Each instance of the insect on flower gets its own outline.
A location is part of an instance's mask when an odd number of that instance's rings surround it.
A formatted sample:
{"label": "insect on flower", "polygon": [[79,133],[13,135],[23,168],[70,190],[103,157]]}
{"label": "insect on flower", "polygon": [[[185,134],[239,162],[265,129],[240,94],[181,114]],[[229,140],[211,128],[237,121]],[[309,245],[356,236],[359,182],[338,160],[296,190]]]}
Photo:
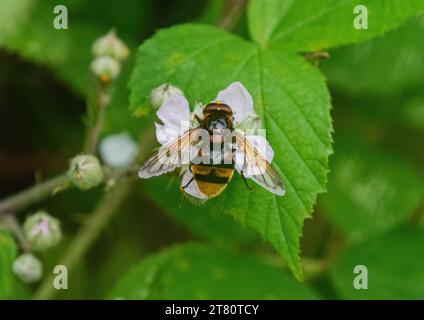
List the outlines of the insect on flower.
{"label": "insect on flower", "polygon": [[157,116],[164,124],[156,124],[156,137],[162,148],[143,164],[139,171],[139,177],[145,179],[173,171],[177,168],[181,168],[182,178],[181,190],[186,194],[198,199],[206,200],[217,196],[224,190],[231,179],[235,170],[240,174],[249,190],[252,190],[245,179],[250,179],[269,191],[280,196],[284,195],[285,191],[281,178],[271,164],[274,153],[264,135],[259,135],[244,133],[239,129],[246,123],[252,123],[252,119],[260,120],[253,109],[253,101],[251,95],[239,81],[231,84],[225,89],[219,92],[215,100],[202,107],[198,105],[191,114],[188,102],[183,95],[172,95],[165,101],[157,112]]}

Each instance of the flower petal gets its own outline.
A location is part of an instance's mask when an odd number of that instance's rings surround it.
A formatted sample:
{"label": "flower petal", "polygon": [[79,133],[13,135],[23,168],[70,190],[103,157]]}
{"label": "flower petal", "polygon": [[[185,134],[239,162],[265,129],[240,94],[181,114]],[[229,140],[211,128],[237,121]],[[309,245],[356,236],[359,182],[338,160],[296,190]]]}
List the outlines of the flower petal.
{"label": "flower petal", "polygon": [[[272,148],[266,138],[260,135],[247,135],[246,138],[260,153],[270,164],[272,161],[274,156],[274,152]],[[235,167],[236,171],[240,173],[243,167],[244,163],[244,155],[240,152],[237,151],[235,155]],[[245,175],[248,176],[247,172]]]}
{"label": "flower petal", "polygon": [[255,115],[251,115],[246,118],[240,123],[238,123],[237,128],[237,129],[246,130],[256,130],[264,128],[262,126],[262,125],[260,117],[256,114]]}
{"label": "flower petal", "polygon": [[225,89],[219,92],[216,100],[221,101],[231,107],[233,111],[234,115],[234,121],[236,125],[244,120],[250,116],[254,116],[256,115],[253,109],[253,100],[250,94],[243,85],[239,82],[234,82]]}
{"label": "flower petal", "polygon": [[190,182],[191,179],[193,179],[193,175],[190,170],[188,170],[184,173],[181,186],[185,186],[188,184],[188,186],[182,190],[186,193],[193,197],[204,200],[208,199],[208,197],[199,190],[197,183],[194,179]]}
{"label": "flower petal", "polygon": [[[276,195],[281,196],[285,195],[285,190],[284,186],[280,180],[271,174],[264,167],[259,167],[254,159],[248,158],[244,158],[245,154],[241,151],[236,151],[234,160],[235,162],[235,170],[241,174],[242,170],[244,177],[252,179],[256,183],[267,190]],[[274,153],[268,142],[263,136],[255,135],[249,135],[245,137],[261,154],[267,161],[271,163]]]}
{"label": "flower petal", "polygon": [[262,155],[270,164],[272,161],[274,156],[274,152],[272,148],[269,143],[264,136],[258,135],[248,135],[246,138]]}
{"label": "flower petal", "polygon": [[103,161],[108,165],[114,168],[122,169],[128,167],[132,163],[136,156],[138,151],[138,145],[130,135],[128,132],[122,132],[124,133],[113,134],[106,136],[100,143],[99,148],[99,152]]}
{"label": "flower petal", "polygon": [[161,124],[155,123],[156,131],[156,136],[157,140],[160,144],[165,145],[175,140],[176,139],[180,136],[180,132],[176,131],[172,126],[171,128]]}
{"label": "flower petal", "polygon": [[181,135],[189,129],[190,121],[190,113],[189,106],[188,102],[185,97],[178,95],[172,95],[164,102],[156,114],[164,125],[156,124],[156,135],[158,142],[163,145],[172,141]]}

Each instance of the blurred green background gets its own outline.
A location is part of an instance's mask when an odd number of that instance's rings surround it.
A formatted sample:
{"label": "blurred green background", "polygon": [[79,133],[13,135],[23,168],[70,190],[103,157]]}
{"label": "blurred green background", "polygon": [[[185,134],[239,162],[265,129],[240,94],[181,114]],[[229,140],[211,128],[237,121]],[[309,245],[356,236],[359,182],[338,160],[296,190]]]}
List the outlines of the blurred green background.
{"label": "blurred green background", "polygon": [[[424,158],[424,16],[409,19],[405,24],[381,37],[363,43],[329,50],[330,58],[321,62],[319,67],[326,76],[333,102],[334,154],[330,158],[328,192],[319,196],[312,219],[306,220],[301,246],[306,280],[301,284],[282,267],[281,259],[253,232],[238,225],[230,217],[201,212],[201,208],[184,205],[175,187],[162,190],[168,182],[161,178],[144,183],[135,183],[127,200],[70,275],[69,290],[57,292],[55,297],[84,299],[128,297],[133,298],[255,298],[263,299],[332,298],[371,298],[424,299],[424,185],[423,180]],[[129,115],[127,84],[137,46],[160,28],[191,21],[214,24],[220,17],[224,2],[212,0],[137,1],[62,1],[69,9],[71,29],[56,32],[52,27],[52,1],[3,0],[0,4],[0,61],[0,199],[32,185],[37,177],[49,177],[66,170],[69,158],[80,151],[85,132],[84,125],[86,96],[93,89],[89,67],[93,41],[113,28],[129,46],[132,54],[119,78],[102,135],[127,131],[137,139],[147,121]],[[102,187],[88,192],[69,190],[24,211],[19,218],[41,207],[61,220],[65,238],[61,245],[41,256],[46,270],[51,270],[103,193]],[[354,266],[359,264],[368,266],[369,290],[356,290],[352,287]],[[29,298],[37,285],[27,286],[17,283],[13,294],[4,298]],[[132,269],[132,279],[138,278],[143,289],[129,293],[132,280],[118,281]],[[242,35],[247,34],[244,15],[233,31]],[[157,190],[166,191],[168,202],[160,201]]]}

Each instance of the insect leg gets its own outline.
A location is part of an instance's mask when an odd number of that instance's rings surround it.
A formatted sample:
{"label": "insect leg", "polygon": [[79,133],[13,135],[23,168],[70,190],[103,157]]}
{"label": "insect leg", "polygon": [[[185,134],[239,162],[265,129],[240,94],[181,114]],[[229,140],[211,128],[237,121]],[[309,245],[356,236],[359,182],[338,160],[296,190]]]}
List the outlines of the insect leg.
{"label": "insect leg", "polygon": [[[185,185],[180,188],[184,189],[187,188],[194,179],[194,174],[193,176]],[[193,173],[192,171],[191,164],[189,167],[189,171],[192,173]]]}
{"label": "insect leg", "polygon": [[194,116],[195,118],[199,123],[201,126],[203,124],[203,120],[199,118],[199,117],[196,113]]}
{"label": "insect leg", "polygon": [[252,187],[248,184],[243,172],[243,170],[240,171],[240,172],[243,180],[246,186],[249,191],[253,191]]}
{"label": "insect leg", "polygon": [[187,188],[194,179],[194,175],[183,187],[182,185],[182,189],[183,189]]}

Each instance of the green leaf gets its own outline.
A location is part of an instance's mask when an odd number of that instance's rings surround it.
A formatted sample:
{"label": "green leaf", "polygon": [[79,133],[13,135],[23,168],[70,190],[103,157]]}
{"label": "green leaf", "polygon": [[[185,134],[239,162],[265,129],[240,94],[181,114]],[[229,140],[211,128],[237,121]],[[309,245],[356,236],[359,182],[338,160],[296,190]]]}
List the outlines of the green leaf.
{"label": "green leaf", "polygon": [[[352,94],[334,89],[333,98],[335,102],[335,113],[333,117],[343,119],[339,127],[335,127],[336,132],[343,131],[343,136],[349,134],[355,136],[359,135],[365,138],[368,134],[368,138],[374,134],[370,130],[374,132],[379,131],[391,145],[401,145],[407,154],[415,154],[421,152],[420,135],[420,131],[424,131],[424,93],[420,85],[408,88],[401,93],[387,94]],[[415,147],[408,150],[407,146],[413,146],[416,140]],[[405,134],[409,138],[405,140]]]}
{"label": "green leaf", "polygon": [[[150,21],[150,2],[134,0],[126,1],[123,7],[122,1],[116,0],[104,2],[94,0],[84,1],[66,0],[59,2],[68,8],[68,30],[56,30],[53,26],[53,21],[56,16],[53,12],[54,7],[60,4],[52,0],[2,0],[0,4],[0,20],[5,27],[0,27],[0,46],[12,52],[16,52],[24,58],[49,67],[61,81],[65,81],[74,91],[82,96],[86,96],[92,92],[94,81],[90,68],[90,64],[93,58],[91,51],[93,42],[113,28],[129,47],[132,55],[134,51],[136,40]],[[117,81],[112,101],[106,116],[104,131],[108,133],[127,130],[136,133],[140,128],[139,121],[128,115],[128,94],[127,85],[129,73],[133,62],[131,58],[123,63],[123,69]],[[1,19],[3,16],[7,18],[4,23]]]}
{"label": "green leaf", "polygon": [[257,239],[252,231],[243,227],[238,224],[230,217],[212,208],[208,210],[204,207],[197,206],[192,204],[184,198],[179,189],[180,180],[174,181],[171,185],[166,177],[160,177],[156,179],[151,179],[143,183],[143,192],[151,198],[155,203],[159,207],[185,225],[190,230],[193,235],[206,239],[218,245],[227,245],[231,246],[245,244],[249,243]]}
{"label": "green leaf", "polygon": [[359,45],[343,47],[330,51],[331,58],[322,63],[322,70],[328,76],[330,83],[336,87],[348,92],[356,94],[361,93],[369,93],[392,94],[399,92],[407,88],[417,86],[422,84],[424,80],[424,73],[422,70],[424,63],[424,41],[422,41],[422,36],[424,32],[424,16],[411,19],[403,26],[386,34],[384,38],[375,39]]}
{"label": "green leaf", "polygon": [[197,23],[199,23],[216,24],[222,16],[223,9],[225,8],[225,1],[223,0],[208,0],[204,8],[195,21]]}
{"label": "green leaf", "polygon": [[31,10],[35,0],[4,0],[0,2],[0,21],[2,22],[0,28],[0,43],[3,43],[5,38],[10,34],[18,27],[22,20],[28,19],[28,11]]}
{"label": "green leaf", "polygon": [[[53,26],[53,20],[55,16],[52,11],[55,5],[52,1],[41,1],[33,0],[30,9],[16,16],[10,18],[11,21],[16,21],[13,26],[7,34],[2,36],[2,40],[0,44],[10,51],[17,52],[24,57],[41,64],[45,64],[56,70],[65,81],[69,81],[75,90],[80,93],[85,93],[90,84],[90,76],[89,67],[91,56],[91,44],[98,36],[108,31],[94,24],[72,23],[72,19],[69,19],[69,30],[56,30]],[[68,7],[71,18],[73,10],[78,8],[79,5],[70,6],[66,1],[62,3]]]}
{"label": "green leaf", "polygon": [[358,240],[386,231],[403,222],[417,209],[424,193],[424,182],[420,175],[418,170],[407,161],[392,152],[376,150],[358,141],[341,137],[337,141],[335,148],[335,154],[330,163],[331,172],[329,176],[328,191],[322,198],[323,212],[334,225],[352,240]]}
{"label": "green leaf", "polygon": [[147,258],[121,279],[114,290],[109,294],[109,298],[136,299],[317,299],[318,297],[314,292],[300,284],[283,271],[260,262],[257,258],[236,256],[204,245],[184,245],[166,250]]}
{"label": "green leaf", "polygon": [[[336,288],[344,299],[421,299],[424,295],[424,278],[423,274],[424,266],[424,261],[422,253],[424,250],[424,229],[420,228],[404,227],[382,236],[371,239],[367,242],[351,248],[344,252],[335,264],[331,272],[331,277]],[[367,267],[368,273],[368,290],[356,290],[353,286],[353,280],[358,275],[353,273],[355,265],[363,265]]]}
{"label": "green leaf", "polygon": [[[5,7],[10,11],[20,3],[25,8],[7,15],[6,25],[11,25],[5,35],[0,28],[0,45],[38,63],[45,64],[57,71],[60,77],[69,83],[79,93],[87,93],[91,84],[91,78],[89,66],[91,59],[91,47],[94,40],[103,35],[112,28],[116,28],[119,36],[123,38],[131,47],[141,25],[134,22],[139,17],[147,12],[146,5],[134,0],[126,2],[125,11],[119,10],[119,12],[110,9],[116,7],[122,8],[121,2],[116,0],[103,4],[96,1],[78,1],[66,0],[59,3],[68,7],[68,30],[56,30],[53,26],[53,21],[56,16],[53,12],[54,7],[59,4],[52,0],[6,0]],[[144,24],[146,19],[140,19]]]}
{"label": "green leaf", "polygon": [[402,123],[408,126],[416,128],[424,131],[424,94],[421,92],[411,97],[411,96],[404,99],[402,108],[400,108],[400,114],[398,118]]}
{"label": "green leaf", "polygon": [[135,68],[130,83],[131,93],[130,98],[131,110],[138,111],[147,107],[150,91],[164,82],[169,82],[181,88],[193,106],[194,101],[208,102],[214,99],[217,93],[236,80],[242,82],[253,97],[256,110],[260,116],[267,131],[267,138],[275,151],[274,164],[281,172],[287,188],[287,194],[283,197],[277,197],[259,187],[255,187],[254,192],[248,192],[239,178],[233,179],[228,190],[215,200],[208,202],[207,206],[216,211],[230,214],[241,223],[258,231],[266,241],[270,241],[297,277],[301,278],[299,251],[299,243],[304,219],[310,216],[317,194],[325,190],[328,157],[331,152],[331,124],[329,112],[330,102],[324,79],[316,69],[295,54],[286,54],[272,50],[262,50],[252,43],[214,27],[198,25],[182,25],[158,32],[154,37],[147,41],[140,47]]}
{"label": "green leaf", "polygon": [[16,256],[17,251],[15,243],[11,235],[6,231],[0,228],[0,298],[8,298],[12,293],[14,278],[12,271],[12,265],[14,260]]}
{"label": "green leaf", "polygon": [[[385,32],[398,26],[409,17],[424,9],[424,0],[405,1],[401,0],[390,0],[386,1],[376,0],[364,0],[360,2],[353,0],[342,0],[338,1],[328,0],[292,0],[288,1],[278,0],[252,0],[249,5],[248,12],[248,23],[251,36],[261,47],[274,46],[294,51],[315,51],[346,44],[359,42],[381,35]],[[365,5],[368,9],[368,30],[356,30],[353,25],[354,18],[358,15],[353,10],[358,4]]]}

